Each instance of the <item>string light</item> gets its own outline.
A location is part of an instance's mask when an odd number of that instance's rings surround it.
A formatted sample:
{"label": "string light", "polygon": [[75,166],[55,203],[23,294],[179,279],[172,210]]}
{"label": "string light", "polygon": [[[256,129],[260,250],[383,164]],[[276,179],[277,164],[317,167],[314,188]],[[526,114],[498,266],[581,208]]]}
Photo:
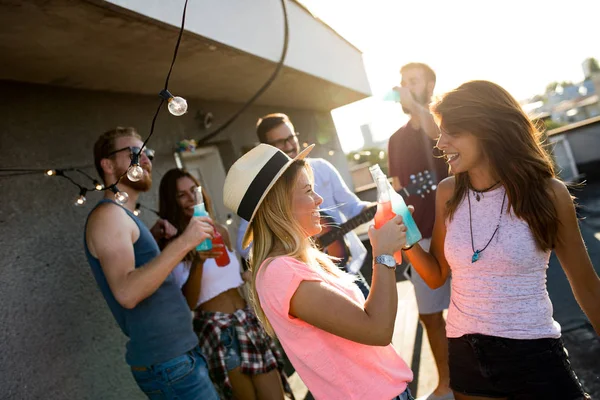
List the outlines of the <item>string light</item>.
{"label": "string light", "polygon": [[135,216],[139,216],[141,214],[141,210],[140,209],[141,205],[140,203],[136,203],[136,207],[134,211],[133,212],[133,213]]}
{"label": "string light", "polygon": [[129,167],[127,174],[128,179],[132,182],[136,182],[140,180],[142,177],[144,172],[140,165],[138,164],[134,164]]}
{"label": "string light", "polygon": [[384,151],[380,151],[379,153],[379,157],[382,161],[385,157],[385,153]]}
{"label": "string light", "polygon": [[308,143],[306,142],[305,142],[302,144],[303,148],[307,148],[308,147]]}
{"label": "string light", "polygon": [[[116,202],[121,205],[127,203],[129,197],[127,193],[118,190],[117,185],[126,174],[132,182],[138,181],[143,175],[144,171],[140,166],[138,161],[141,154],[154,132],[155,123],[164,102],[166,101],[170,113],[176,116],[180,116],[186,113],[188,107],[187,102],[184,98],[172,95],[168,90],[168,84],[177,56],[185,25],[186,13],[188,0],[185,0],[181,24],[170,67],[165,82],[164,88],[159,94],[161,100],[152,120],[149,134],[141,147],[139,152],[133,156],[129,168],[113,183],[109,185],[104,185],[77,168],[69,168],[60,170],[50,169],[45,170],[35,169],[0,168],[1,176],[13,176],[29,174],[36,174],[42,172],[48,176],[60,176],[68,180],[80,189],[80,194],[76,200],[75,205],[82,205],[86,202],[85,194],[90,191],[98,191],[109,190],[114,193]],[[284,19],[284,36],[282,52],[276,68],[264,85],[234,114],[223,124],[213,132],[201,139],[200,143],[204,143],[227,128],[231,124],[259,97],[267,90],[283,68],[288,49],[289,35],[289,28],[287,11],[285,0],[281,0]],[[86,176],[93,184],[93,189],[82,186],[69,176],[64,174],[65,171],[76,171]],[[232,219],[228,218],[228,224],[232,224]],[[157,211],[151,210],[153,212],[160,217]],[[304,143],[304,148],[308,147],[308,143]],[[140,213],[139,207],[136,207],[138,214]]]}
{"label": "string light", "polygon": [[129,199],[129,195],[125,192],[120,192],[116,186],[112,186],[110,190],[114,193],[114,197],[117,204],[121,205],[125,205]]}
{"label": "string light", "polygon": [[334,150],[331,150],[327,153],[331,156],[333,156],[335,154]]}
{"label": "string light", "polygon": [[226,226],[227,225],[231,225],[233,222],[232,216],[231,214],[227,214]]}
{"label": "string light", "polygon": [[86,196],[87,191],[85,188],[81,188],[79,194],[78,198],[76,199],[75,204],[77,206],[81,206],[85,204],[86,203],[86,199],[85,194]]}
{"label": "string light", "polygon": [[354,155],[354,159],[358,161],[361,157],[359,153],[355,153]]}
{"label": "string light", "polygon": [[187,102],[184,98],[177,96],[173,96],[167,89],[163,89],[159,94],[161,98],[162,98],[168,102],[168,109],[171,114],[175,116],[180,116],[186,113],[188,107]]}

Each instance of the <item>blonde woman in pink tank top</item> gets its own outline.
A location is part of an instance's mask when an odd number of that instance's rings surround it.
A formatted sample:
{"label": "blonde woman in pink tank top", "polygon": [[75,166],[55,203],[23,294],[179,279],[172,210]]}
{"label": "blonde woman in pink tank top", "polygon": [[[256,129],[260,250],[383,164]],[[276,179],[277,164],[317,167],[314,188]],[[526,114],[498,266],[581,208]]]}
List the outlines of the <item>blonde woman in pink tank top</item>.
{"label": "blonde woman in pink tank top", "polygon": [[551,158],[541,146],[538,132],[516,100],[500,86],[486,81],[471,81],[444,95],[431,109],[441,130],[437,146],[444,154],[453,176],[441,182],[437,190],[436,217],[430,253],[426,252],[417,244],[404,253],[430,287],[440,287],[452,272],[452,291],[447,323],[449,346],[450,385],[457,399],[589,399],[571,368],[560,335],[560,327],[552,317],[552,306],[546,288],[546,274],[550,253],[554,250],[570,282],[574,295],[596,331],[600,334],[600,280],[593,268],[580,232],[572,198],[566,186],[556,178]]}
{"label": "blonde woman in pink tank top", "polygon": [[370,229],[369,234],[376,259],[374,267],[372,288],[366,300],[351,277],[336,267],[331,259],[315,247],[310,238],[321,231],[319,208],[323,200],[315,191],[310,166],[303,161],[314,146],[310,146],[293,159],[277,148],[263,143],[247,153],[230,168],[224,187],[224,204],[250,223],[242,242],[245,248],[252,241],[250,261],[253,276],[251,295],[256,313],[267,331],[277,337],[295,369],[314,397],[319,400],[412,400],[408,386],[414,375],[391,345],[397,306],[394,253],[406,243],[405,228],[399,216],[378,229]]}

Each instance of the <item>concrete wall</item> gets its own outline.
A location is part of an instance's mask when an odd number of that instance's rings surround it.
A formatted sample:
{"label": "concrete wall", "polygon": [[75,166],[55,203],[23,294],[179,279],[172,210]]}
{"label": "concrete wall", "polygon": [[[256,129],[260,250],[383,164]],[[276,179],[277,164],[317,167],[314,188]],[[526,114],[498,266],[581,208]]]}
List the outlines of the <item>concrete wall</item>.
{"label": "concrete wall", "polygon": [[[78,190],[64,179],[39,175],[0,178],[0,255],[0,390],[2,399],[142,399],[124,361],[124,337],[119,330],[96,286],[83,253],[82,234],[85,218],[94,203],[101,197],[100,193],[89,194],[87,206],[79,208],[72,206]],[[62,167],[92,164],[92,145],[100,133],[117,125],[136,126],[145,137],[158,101],[156,97],[85,91],[0,81],[0,92],[8,94],[0,110],[0,167],[29,167],[33,168]],[[157,150],[153,176],[155,184],[153,190],[140,198],[142,203],[156,208],[158,183],[166,170],[175,167],[172,148],[179,139],[198,137],[201,133],[194,119],[195,110],[199,107],[214,112],[217,126],[234,112],[240,105],[205,103],[188,98],[190,113],[177,119],[164,110],[158,119],[155,135],[148,146]],[[331,146],[336,149],[334,164],[345,165],[330,115],[292,110],[278,110],[263,107],[249,109],[223,136],[234,140],[234,150],[239,152],[240,146],[255,141],[253,130],[257,117],[267,112],[282,111],[289,114],[306,141],[312,142],[318,134],[331,140]],[[149,225],[155,221],[147,211],[142,217]],[[330,159],[325,148],[315,153]],[[342,174],[350,181],[346,168]],[[87,172],[94,174],[94,170],[88,167]]]}

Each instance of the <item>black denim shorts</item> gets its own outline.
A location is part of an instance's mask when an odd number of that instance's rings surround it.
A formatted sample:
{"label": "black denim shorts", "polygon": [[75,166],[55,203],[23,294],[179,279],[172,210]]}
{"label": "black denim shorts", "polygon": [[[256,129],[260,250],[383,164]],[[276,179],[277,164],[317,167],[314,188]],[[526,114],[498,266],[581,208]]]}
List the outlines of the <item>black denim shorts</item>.
{"label": "black denim shorts", "polygon": [[545,338],[541,339],[525,340],[510,339],[478,334],[471,334],[456,338],[449,338],[449,355],[450,385],[453,391],[467,395],[495,398],[507,397],[512,400],[589,399],[583,389],[571,367],[562,339]]}

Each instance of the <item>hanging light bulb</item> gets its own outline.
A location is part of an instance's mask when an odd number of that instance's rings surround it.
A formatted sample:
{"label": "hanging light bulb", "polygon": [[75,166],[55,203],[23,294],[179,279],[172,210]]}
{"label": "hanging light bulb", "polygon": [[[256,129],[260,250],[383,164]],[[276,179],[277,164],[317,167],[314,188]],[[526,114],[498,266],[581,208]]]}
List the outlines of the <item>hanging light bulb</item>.
{"label": "hanging light bulb", "polygon": [[382,161],[385,157],[385,153],[384,151],[380,151],[379,153],[379,157]]}
{"label": "hanging light bulb", "polygon": [[120,205],[123,205],[127,203],[129,197],[127,193],[119,191],[117,187],[113,186],[109,188],[114,194],[115,201]]}
{"label": "hanging light bulb", "polygon": [[144,173],[144,171],[139,164],[134,164],[129,167],[129,168],[127,172],[127,176],[128,178],[131,182],[135,182],[139,181],[142,177]]}
{"label": "hanging light bulb", "polygon": [[232,215],[230,214],[227,215],[226,225],[231,225],[233,222]]}
{"label": "hanging light bulb", "polygon": [[98,182],[99,181],[94,180],[93,183],[95,187],[95,190],[100,191],[104,189],[103,185]]}
{"label": "hanging light bulb", "polygon": [[132,153],[131,158],[131,163],[128,169],[127,174],[128,179],[132,182],[136,182],[140,180],[142,178],[144,171],[139,164],[139,153]]}
{"label": "hanging light bulb", "polygon": [[86,199],[85,194],[86,196],[87,191],[85,188],[81,188],[80,191],[79,195],[76,200],[75,203],[76,206],[81,206],[85,204],[86,203]]}
{"label": "hanging light bulb", "polygon": [[359,153],[355,153],[357,154],[354,154],[354,159],[358,161],[360,158],[361,157]]}
{"label": "hanging light bulb", "polygon": [[159,95],[168,102],[168,108],[170,113],[175,116],[180,116],[186,113],[188,107],[187,102],[184,98],[177,96],[173,96],[167,89],[160,91]]}
{"label": "hanging light bulb", "polygon": [[56,171],[52,169],[48,169],[50,170],[45,171],[45,174],[48,176],[52,176],[56,175]]}
{"label": "hanging light bulb", "polygon": [[133,213],[135,216],[139,216],[141,214],[141,210],[140,209],[141,205],[142,204],[138,203],[136,204],[136,208]]}
{"label": "hanging light bulb", "polygon": [[116,191],[118,192],[116,193],[115,194],[115,200],[118,204],[123,205],[127,203],[129,197],[127,193],[125,192]]}
{"label": "hanging light bulb", "polygon": [[335,154],[334,150],[330,150],[328,154],[331,156],[333,156]]}

